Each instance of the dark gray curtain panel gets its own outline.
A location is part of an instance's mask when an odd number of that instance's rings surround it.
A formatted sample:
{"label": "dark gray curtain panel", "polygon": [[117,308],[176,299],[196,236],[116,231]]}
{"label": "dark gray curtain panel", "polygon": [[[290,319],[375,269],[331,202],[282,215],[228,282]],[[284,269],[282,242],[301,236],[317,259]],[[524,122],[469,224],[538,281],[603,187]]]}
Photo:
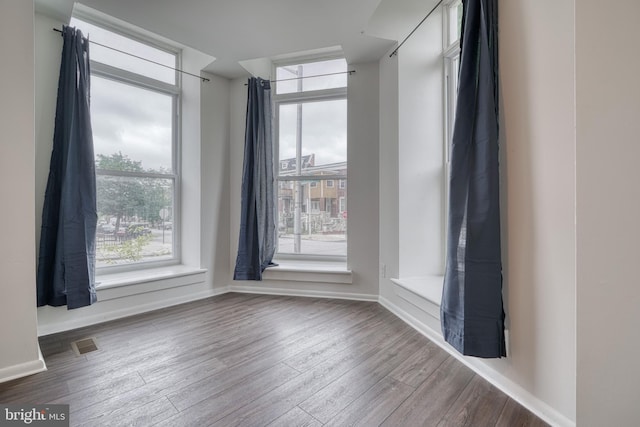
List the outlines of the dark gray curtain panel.
{"label": "dark gray curtain panel", "polygon": [[251,78],[248,83],[248,95],[246,117],[245,142],[241,204],[241,223],[238,250],[233,280],[262,280],[262,273],[269,265],[273,265],[272,260],[275,253],[277,237],[275,187],[273,161],[272,115],[270,82],[259,78]]}
{"label": "dark gray curtain panel", "polygon": [[96,302],[95,283],[95,237],[97,220],[95,164],[90,116],[90,83],[89,42],[78,29],[65,26],[62,35],[64,40],[59,80],[52,154],[43,210],[37,277],[37,305],[66,306],[70,309],[86,306]]}
{"label": "dark gray curtain panel", "polygon": [[441,312],[442,329],[445,340],[464,355],[491,358],[506,357],[504,329],[500,227],[498,144],[499,126],[497,0],[463,0],[463,17],[458,96],[450,159],[448,228],[447,235],[447,256]]}

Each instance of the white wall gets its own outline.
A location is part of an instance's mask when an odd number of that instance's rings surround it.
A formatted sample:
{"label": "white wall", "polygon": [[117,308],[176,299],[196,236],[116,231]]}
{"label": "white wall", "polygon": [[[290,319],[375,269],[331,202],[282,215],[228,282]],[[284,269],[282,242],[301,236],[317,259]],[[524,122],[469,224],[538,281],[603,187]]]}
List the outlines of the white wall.
{"label": "white wall", "polygon": [[502,172],[503,194],[503,240],[505,293],[510,333],[510,357],[494,367],[571,422],[575,419],[575,259],[575,153],[574,110],[574,0],[510,1],[500,1],[500,59],[503,107],[502,148],[504,159]]}
{"label": "white wall", "polygon": [[230,194],[229,185],[229,164],[230,80],[209,74],[203,74],[212,81],[202,85],[201,113],[202,131],[202,155],[200,163],[202,180],[201,187],[201,266],[207,269],[207,282],[211,287],[220,288],[227,287],[230,281],[229,216],[229,198]]}
{"label": "white wall", "polygon": [[0,2],[0,53],[10,66],[3,66],[0,70],[0,91],[2,98],[0,105],[0,128],[2,132],[2,142],[0,146],[0,198],[5,202],[0,214],[0,223],[3,227],[2,244],[0,248],[0,291],[4,297],[0,300],[0,340],[2,347],[0,354],[0,382],[19,376],[30,374],[45,369],[44,364],[39,358],[36,323],[36,311],[34,205],[34,83],[34,3],[14,0]]}
{"label": "white wall", "polygon": [[348,263],[354,274],[351,292],[377,295],[379,291],[378,284],[379,210],[379,104],[384,101],[379,98],[379,66],[377,62],[364,64],[349,64],[349,69],[357,71],[349,77],[348,96],[348,210],[349,214],[348,233]]}
{"label": "white wall", "polygon": [[[371,299],[378,295],[378,193],[378,183],[379,129],[377,124],[379,103],[378,63],[367,64],[349,64],[349,69],[355,69],[356,73],[349,77],[348,98],[348,185],[349,189],[348,262],[353,274],[353,284],[335,284],[312,282],[265,280],[260,283],[241,281],[231,281],[230,285],[239,286],[248,291],[289,293]],[[231,93],[230,200],[230,272],[234,270],[238,244],[241,178],[242,173],[246,106],[246,79],[237,79],[232,82]]]}
{"label": "white wall", "polygon": [[[400,278],[443,274],[443,224],[442,212],[444,181],[443,153],[444,147],[444,109],[443,90],[444,72],[442,57],[442,9],[438,8],[402,47],[398,54],[399,118],[398,154],[399,164],[399,203],[395,208],[399,210],[399,274]],[[381,61],[389,61],[388,54]]]}
{"label": "white wall", "polygon": [[[443,275],[444,228],[443,215],[445,169],[444,162],[444,69],[442,57],[442,9],[438,8],[403,45],[396,56],[384,55],[380,61],[380,85],[381,101],[379,121],[381,139],[380,148],[380,263],[386,267],[385,277],[380,277],[380,297],[383,304],[423,331],[439,331],[439,309],[433,303],[404,290],[391,282],[390,278],[401,279]],[[412,2],[403,2],[407,14],[415,13]],[[378,15],[379,25],[392,36],[393,27],[381,25],[384,21]],[[403,15],[395,4],[389,13]],[[397,18],[400,26],[406,25],[407,19]],[[425,280],[423,290],[427,293]],[[438,287],[437,278],[433,283]]]}
{"label": "white wall", "polygon": [[[576,257],[575,240],[575,177],[573,1],[541,1],[512,0],[500,2],[500,59],[503,106],[501,152],[504,289],[507,326],[510,331],[508,357],[499,361],[460,357],[466,363],[483,376],[554,425],[573,425],[575,421],[575,312]],[[395,215],[390,206],[396,199],[393,185],[381,185],[381,262],[398,266],[400,278],[409,270],[413,274],[433,273],[440,259],[436,244],[441,244],[442,236],[436,233],[423,234],[436,224],[442,203],[436,199],[435,168],[423,177],[408,173],[416,168],[416,160],[402,153],[426,133],[429,107],[414,108],[410,89],[425,79],[424,74],[437,71],[430,64],[430,55],[435,58],[437,46],[429,47],[443,21],[436,15],[431,17],[400,50],[397,59],[381,58],[381,93],[391,96],[398,91],[398,106],[395,112],[393,102],[381,104],[381,161],[398,153],[399,167],[381,165],[381,183],[398,179],[400,213]],[[432,339],[444,346],[437,315],[431,315],[425,302],[382,278],[380,287],[381,301]],[[406,238],[404,201],[416,188],[405,197],[403,187],[417,181],[434,198],[425,217],[421,238],[430,249],[423,249],[422,271],[411,268],[419,262],[410,248],[419,248],[420,243]],[[389,228],[398,227],[399,261],[385,246],[385,239],[395,244],[395,236]],[[434,111],[434,126],[443,126],[442,117]],[[398,138],[396,132],[395,116],[399,116]],[[441,93],[433,95],[441,102]]]}
{"label": "white wall", "polygon": [[386,278],[380,277],[380,296],[387,299],[391,299],[393,295],[393,285],[388,278],[392,277],[399,278],[399,217],[400,213],[399,204],[399,170],[398,147],[399,108],[398,79],[398,56],[389,58],[385,55],[380,62],[380,107],[379,120],[380,138],[379,209],[380,223],[379,232],[380,236],[379,257],[380,264],[384,264]]}
{"label": "white wall", "polygon": [[640,110],[640,60],[637,55],[640,33],[637,22],[640,11],[640,3],[635,0],[624,0],[605,5],[594,0],[576,1],[576,92],[577,130],[577,345],[577,425],[586,427],[607,425],[626,426],[640,426],[639,386],[640,382],[640,345],[638,327],[640,323],[640,290],[637,270],[640,238],[640,170],[638,163],[640,156],[640,121],[638,117]]}

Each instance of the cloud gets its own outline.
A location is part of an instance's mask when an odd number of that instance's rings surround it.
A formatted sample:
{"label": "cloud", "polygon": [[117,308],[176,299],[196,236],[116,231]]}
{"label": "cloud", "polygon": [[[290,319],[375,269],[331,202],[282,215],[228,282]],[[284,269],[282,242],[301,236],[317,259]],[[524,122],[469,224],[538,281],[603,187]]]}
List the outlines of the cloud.
{"label": "cloud", "polygon": [[[302,109],[302,146],[301,155],[315,154],[315,165],[320,165],[347,161],[347,100],[334,100],[329,101],[303,103]],[[279,155],[280,159],[294,158],[296,154],[297,104],[285,104],[280,106]]]}
{"label": "cloud", "polygon": [[144,168],[157,170],[161,167],[171,170],[173,102],[170,96],[93,76],[92,81],[91,109],[94,144],[96,154],[110,155],[117,152],[121,152],[133,160],[141,161]]}

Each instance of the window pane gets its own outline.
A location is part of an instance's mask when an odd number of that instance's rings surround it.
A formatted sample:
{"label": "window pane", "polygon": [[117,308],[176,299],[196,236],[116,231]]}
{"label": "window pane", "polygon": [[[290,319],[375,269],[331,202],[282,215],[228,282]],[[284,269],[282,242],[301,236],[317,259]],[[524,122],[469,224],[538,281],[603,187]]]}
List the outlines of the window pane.
{"label": "window pane", "polygon": [[173,258],[173,198],[174,184],[172,179],[125,177],[97,175],[98,225],[96,239],[97,267],[128,264],[150,261],[168,260]]}
{"label": "window pane", "polygon": [[448,6],[448,16],[449,20],[448,24],[449,34],[449,45],[454,43],[460,39],[463,11],[463,6],[461,1],[456,1]]}
{"label": "window pane", "polygon": [[[345,59],[337,59],[332,60],[284,66],[276,68],[276,80],[294,79],[295,80],[279,81],[276,84],[276,93],[278,94],[345,87],[347,86],[347,64]],[[344,73],[335,75],[316,77],[308,77],[332,73]],[[295,79],[302,76],[307,77],[303,79]]]}
{"label": "window pane", "polygon": [[94,145],[96,160],[107,158],[121,157],[121,162],[99,162],[98,167],[104,169],[172,173],[172,130],[173,98],[168,95],[92,75],[91,100],[91,110]]}
{"label": "window pane", "polygon": [[300,174],[317,173],[322,170],[331,169],[337,165],[342,168],[347,160],[347,100],[339,100],[280,105],[279,112],[279,141],[280,175],[295,175],[297,163],[298,118],[301,114],[300,129],[301,140],[300,161]]}
{"label": "window pane", "polygon": [[176,55],[129,38],[72,17],[70,25],[80,29],[87,38],[93,42],[90,47],[90,54],[91,60],[142,75],[171,84],[176,84],[176,74],[175,70],[98,45],[97,43],[153,61],[172,68],[176,68]]}
{"label": "window pane", "polygon": [[347,217],[346,202],[347,198],[346,179],[344,186],[327,186],[328,180],[316,180],[310,181],[300,181],[284,180],[279,182],[278,189],[278,254],[296,254],[346,256],[347,252]]}

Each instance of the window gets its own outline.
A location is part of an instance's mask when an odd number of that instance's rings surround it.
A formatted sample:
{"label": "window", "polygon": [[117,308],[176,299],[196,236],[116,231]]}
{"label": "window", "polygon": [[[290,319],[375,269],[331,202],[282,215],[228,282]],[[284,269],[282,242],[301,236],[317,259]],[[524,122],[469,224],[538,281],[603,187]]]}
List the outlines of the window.
{"label": "window", "polygon": [[[461,0],[454,0],[445,6],[445,22],[443,28],[443,39],[445,43],[443,50],[444,73],[445,79],[444,85],[445,87],[444,105],[445,129],[445,176],[449,177],[449,156],[452,140],[457,100],[460,57],[460,36],[462,20],[463,6]],[[445,185],[445,195],[448,199],[448,186]]]}
{"label": "window", "polygon": [[339,188],[342,189],[346,189],[346,181],[347,180],[341,179],[339,181]]}
{"label": "window", "polygon": [[446,47],[450,46],[459,41],[461,33],[463,10],[462,0],[455,0],[447,4],[445,16],[446,18],[444,39]]}
{"label": "window", "polygon": [[[313,62],[277,64],[275,70],[277,81],[274,98],[275,104],[278,159],[281,165],[277,178],[280,183],[288,183],[285,187],[279,185],[278,200],[278,256],[320,256],[338,258],[345,258],[347,253],[347,217],[341,214],[339,203],[340,197],[346,201],[347,157],[347,101],[346,97],[347,75],[347,65],[345,59],[331,59]],[[344,188],[335,189],[335,179],[346,182]],[[317,75],[339,73],[328,76]]]}
{"label": "window", "polygon": [[[97,182],[98,225],[96,239],[96,267],[101,268],[123,267],[136,268],[178,261],[178,222],[175,214],[177,210],[179,174],[176,159],[178,135],[176,121],[180,92],[179,81],[174,70],[93,44],[91,48],[91,108]],[[72,18],[71,25],[81,29],[92,41],[143,57],[172,68],[178,66],[179,52],[159,48],[104,27],[82,16]]]}

